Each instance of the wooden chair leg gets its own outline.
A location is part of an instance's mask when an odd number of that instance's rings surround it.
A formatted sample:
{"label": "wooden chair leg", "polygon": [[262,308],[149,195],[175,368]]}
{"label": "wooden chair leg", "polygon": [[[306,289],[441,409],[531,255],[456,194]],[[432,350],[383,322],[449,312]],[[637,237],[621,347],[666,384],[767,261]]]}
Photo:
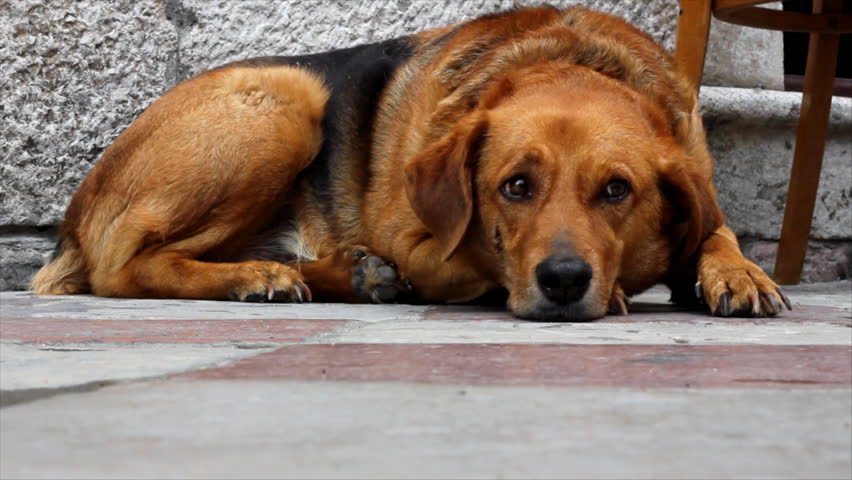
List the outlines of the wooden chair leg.
{"label": "wooden chair leg", "polygon": [[680,0],[680,13],[677,31],[675,54],[675,58],[680,67],[697,91],[699,89],[704,66],[707,43],[709,31],[712,0]]}
{"label": "wooden chair leg", "polygon": [[[827,132],[834,78],[838,53],[839,35],[833,34],[811,33],[810,37],[802,104],[798,126],[796,143],[788,190],[783,223],[774,273],[775,279],[782,284],[796,284],[800,281],[813,215]],[[820,2],[816,0],[814,11],[821,10]]]}

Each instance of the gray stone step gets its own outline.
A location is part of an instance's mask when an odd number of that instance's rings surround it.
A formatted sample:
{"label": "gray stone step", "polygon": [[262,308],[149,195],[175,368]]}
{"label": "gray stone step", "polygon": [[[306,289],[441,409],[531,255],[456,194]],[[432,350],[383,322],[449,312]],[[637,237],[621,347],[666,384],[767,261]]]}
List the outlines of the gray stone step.
{"label": "gray stone step", "polygon": [[[780,233],[801,98],[801,93],[738,88],[704,86],[701,90],[702,113],[708,133],[708,142],[716,161],[715,182],[718,188],[719,200],[731,226],[745,241],[745,253],[771,272],[774,263],[775,246]],[[829,137],[827,142],[811,237],[813,241],[806,262],[804,281],[827,281],[848,277],[852,236],[852,98],[835,98],[832,105]],[[31,275],[49,255],[53,243],[52,230],[40,233],[34,229],[15,227],[0,231],[0,290],[24,289]],[[24,212],[29,208],[28,201],[11,206]],[[66,205],[66,196],[52,198],[57,204]],[[33,178],[32,183],[37,186],[40,180]]]}
{"label": "gray stone step", "polygon": [[[770,239],[779,237],[786,197],[787,184],[791,166],[802,94],[794,92],[703,86],[700,92],[702,111],[711,151],[715,158],[715,182],[719,191],[719,200],[731,226],[739,235]],[[852,99],[835,97],[832,104],[829,136],[827,140],[811,235],[814,240],[849,240],[852,235],[852,135]]]}

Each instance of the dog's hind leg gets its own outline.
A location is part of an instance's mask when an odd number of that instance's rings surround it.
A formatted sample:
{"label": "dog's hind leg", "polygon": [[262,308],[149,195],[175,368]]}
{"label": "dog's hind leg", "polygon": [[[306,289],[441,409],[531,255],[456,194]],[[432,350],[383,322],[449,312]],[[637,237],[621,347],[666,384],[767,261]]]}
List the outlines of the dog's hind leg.
{"label": "dog's hind leg", "polygon": [[253,301],[302,301],[310,297],[301,274],[288,266],[274,261],[251,261],[231,263],[197,260],[204,254],[224,244],[245,225],[231,222],[224,222],[218,225],[210,226],[198,234],[180,241],[164,245],[154,244],[135,255],[123,265],[114,269],[95,270],[92,275],[92,285],[95,295],[144,298],[172,298]]}
{"label": "dog's hind leg", "polygon": [[[320,79],[307,72],[291,67],[248,68],[232,67],[205,73],[174,88],[145,112],[112,144],[73,198],[63,228],[64,236],[79,246],[79,258],[84,262],[91,291],[97,295],[122,297],[266,300],[298,300],[305,297],[301,274],[284,264],[262,261],[219,263],[232,257],[290,199],[294,177],[312,161],[321,143],[320,123],[327,94]],[[47,265],[45,271],[56,270],[57,265]]]}
{"label": "dog's hind leg", "polygon": [[79,246],[67,241],[60,241],[56,248],[54,256],[46,266],[38,271],[31,281],[31,288],[36,295],[60,295],[86,293],[90,290],[85,261],[80,251]]}

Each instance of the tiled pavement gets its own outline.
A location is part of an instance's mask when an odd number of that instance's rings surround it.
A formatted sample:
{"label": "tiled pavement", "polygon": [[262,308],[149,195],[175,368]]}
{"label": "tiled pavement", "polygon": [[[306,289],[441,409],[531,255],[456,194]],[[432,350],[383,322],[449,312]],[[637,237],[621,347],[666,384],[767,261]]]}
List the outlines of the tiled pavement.
{"label": "tiled pavement", "polygon": [[787,289],[795,309],[775,319],[724,319],[672,309],[660,288],[638,298],[628,317],[610,317],[591,323],[522,322],[497,309],[452,306],[286,305],[99,299],[88,297],[33,297],[24,293],[0,293],[0,478],[312,477],[317,478],[502,478],[525,477],[578,478],[851,478],[852,469],[852,284],[844,282]]}

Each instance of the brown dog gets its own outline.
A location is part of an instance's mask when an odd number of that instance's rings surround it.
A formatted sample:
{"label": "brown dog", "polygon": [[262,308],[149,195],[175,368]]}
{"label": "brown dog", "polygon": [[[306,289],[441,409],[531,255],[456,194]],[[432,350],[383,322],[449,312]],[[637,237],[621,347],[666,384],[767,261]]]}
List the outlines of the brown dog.
{"label": "brown dog", "polygon": [[774,282],[743,256],[716,203],[711,164],[693,90],[677,72],[670,56],[648,37],[618,18],[580,8],[559,9],[543,7],[513,10],[395,40],[303,57],[265,57],[227,65],[181,83],[148,108],[109,148],[70,202],[54,259],[35,276],[32,287],[37,294],[93,293],[102,296],[289,301],[396,301],[411,290],[421,302],[463,302],[499,289],[508,293],[507,305],[517,316],[542,319],[592,319],[611,310],[626,313],[625,298],[662,281],[671,288],[675,302],[696,303],[694,289],[714,314],[775,315],[786,301]]}

